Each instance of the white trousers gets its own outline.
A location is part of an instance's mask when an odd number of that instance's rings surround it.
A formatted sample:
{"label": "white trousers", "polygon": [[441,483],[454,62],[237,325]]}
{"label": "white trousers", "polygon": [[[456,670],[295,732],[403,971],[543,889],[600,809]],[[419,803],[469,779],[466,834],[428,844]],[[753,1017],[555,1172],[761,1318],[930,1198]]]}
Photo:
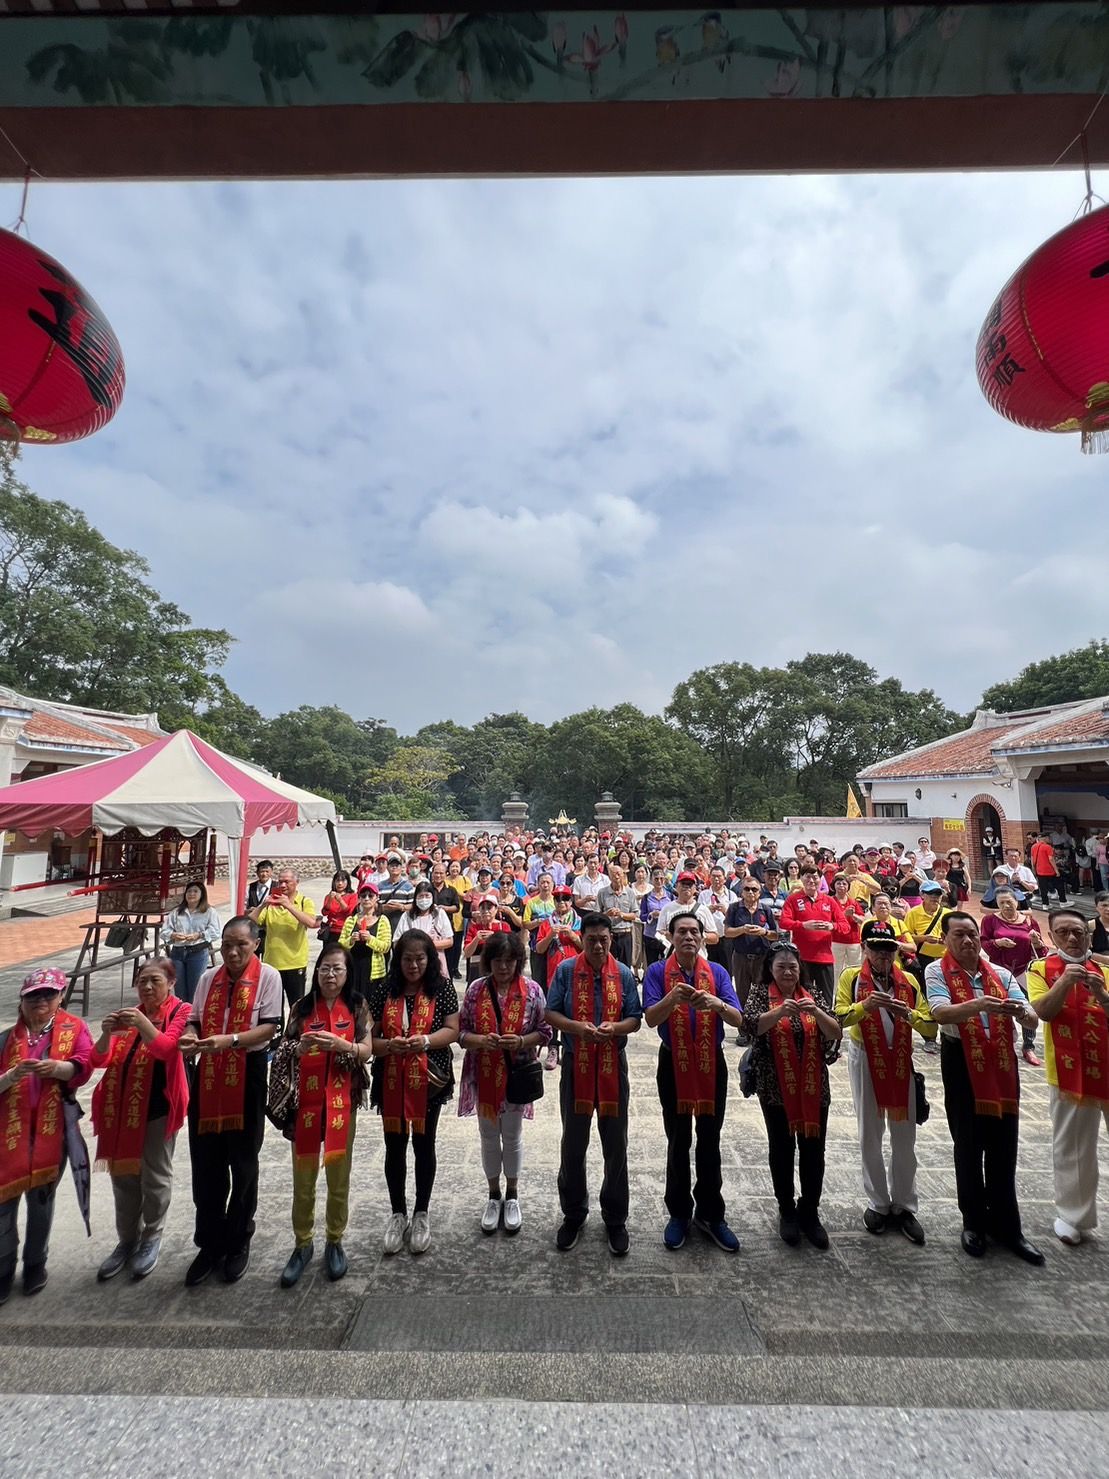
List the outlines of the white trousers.
{"label": "white trousers", "polygon": [[862,965],[862,950],[861,945],[849,945],[832,943],[832,948],[835,979],[834,985],[838,986],[839,979],[844,969]]}
{"label": "white trousers", "polygon": [[[917,1171],[915,1105],[915,1081],[910,1074],[908,1093],[908,1119],[901,1121],[887,1121],[886,1114],[877,1106],[865,1047],[850,1039],[847,1044],[849,1075],[856,1114],[862,1166],[863,1188],[870,1208],[876,1212],[905,1211],[915,1214],[918,1208],[918,1198],[915,1179]],[[890,1143],[888,1177],[883,1145],[887,1124]]]}
{"label": "white trousers", "polygon": [[1099,1181],[1098,1140],[1102,1119],[1109,1129],[1109,1113],[1096,1104],[1080,1104],[1064,1098],[1054,1086],[1048,1086],[1053,1136],[1052,1144],[1056,1216],[1081,1231],[1090,1231],[1098,1226],[1096,1200]]}
{"label": "white trousers", "polygon": [[499,1178],[502,1172],[507,1180],[517,1180],[521,1169],[524,1115],[521,1109],[505,1110],[493,1121],[478,1115],[478,1126],[480,1135],[482,1166],[487,1179]]}

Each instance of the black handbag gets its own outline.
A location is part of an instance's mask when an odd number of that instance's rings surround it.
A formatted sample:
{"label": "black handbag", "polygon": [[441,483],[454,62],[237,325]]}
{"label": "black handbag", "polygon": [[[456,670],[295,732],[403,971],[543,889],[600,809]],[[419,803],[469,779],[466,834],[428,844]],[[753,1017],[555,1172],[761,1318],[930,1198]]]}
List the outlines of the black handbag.
{"label": "black handbag", "polygon": [[926,1081],[924,1075],[918,1070],[914,1070],[915,1088],[915,1117],[917,1126],[924,1124],[930,1116],[930,1104],[926,1095]]}
{"label": "black handbag", "polygon": [[120,919],[110,926],[105,937],[105,943],[108,948],[120,949],[126,952],[133,952],[141,949],[145,941],[145,927],[141,924],[132,924],[128,915],[124,914]]}
{"label": "black handbag", "polygon": [[754,1043],[752,1043],[742,1054],[739,1061],[738,1072],[741,1092],[745,1098],[753,1097],[756,1092],[756,1075],[753,1060]]}
{"label": "black handbag", "polygon": [[[514,1059],[511,1053],[504,1051],[507,1073],[505,1096],[506,1104],[525,1105],[541,1099],[545,1093],[544,1070],[536,1057],[521,1062]],[[486,983],[499,1029],[501,1025],[501,1016],[496,991],[488,981]]]}

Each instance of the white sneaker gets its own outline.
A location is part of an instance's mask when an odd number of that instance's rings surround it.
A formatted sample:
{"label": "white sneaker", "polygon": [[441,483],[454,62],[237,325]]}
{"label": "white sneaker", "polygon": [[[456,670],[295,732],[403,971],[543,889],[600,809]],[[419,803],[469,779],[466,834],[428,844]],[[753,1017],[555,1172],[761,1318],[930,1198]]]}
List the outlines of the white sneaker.
{"label": "white sneaker", "polygon": [[504,1209],[504,1229],[506,1234],[513,1235],[519,1232],[522,1225],[522,1218],[519,1200],[515,1197],[505,1200]]}
{"label": "white sneaker", "polygon": [[383,1250],[386,1255],[396,1255],[403,1246],[409,1224],[407,1216],[401,1212],[391,1215],[386,1227],[383,1243]]}
{"label": "white sneaker", "polygon": [[1084,1236],[1081,1231],[1062,1219],[1056,1219],[1054,1223],[1054,1233],[1060,1241],[1069,1246],[1079,1246],[1084,1240]]}
{"label": "white sneaker", "polygon": [[481,1219],[481,1229],[484,1235],[491,1235],[496,1232],[500,1222],[503,1203],[500,1198],[491,1198],[488,1201]]}
{"label": "white sneaker", "polygon": [[416,1211],[413,1216],[408,1237],[409,1251],[414,1255],[424,1254],[430,1246],[430,1231],[429,1216],[426,1211]]}

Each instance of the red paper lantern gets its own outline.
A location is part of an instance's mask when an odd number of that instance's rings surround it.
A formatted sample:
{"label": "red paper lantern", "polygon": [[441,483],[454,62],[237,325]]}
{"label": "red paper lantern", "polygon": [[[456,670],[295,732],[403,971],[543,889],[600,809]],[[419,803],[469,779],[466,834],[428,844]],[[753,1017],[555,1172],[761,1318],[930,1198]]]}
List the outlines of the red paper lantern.
{"label": "red paper lantern", "polygon": [[976,366],[979,384],[992,407],[1008,419],[1033,430],[1082,433],[1082,451],[1109,451],[1109,206],[1083,215],[1040,246],[1009,279],[988,314],[977,340]]}
{"label": "red paper lantern", "polygon": [[0,436],[28,442],[64,442],[78,439],[100,429],[113,417],[121,402],[126,378],[119,341],[96,303],[57,261],[18,235],[0,229]]}

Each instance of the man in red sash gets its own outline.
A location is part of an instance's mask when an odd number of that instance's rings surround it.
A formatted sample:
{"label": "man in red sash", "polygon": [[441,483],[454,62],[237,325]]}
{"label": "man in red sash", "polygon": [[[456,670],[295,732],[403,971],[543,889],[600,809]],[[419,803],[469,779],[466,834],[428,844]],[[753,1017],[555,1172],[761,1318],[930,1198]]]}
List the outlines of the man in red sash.
{"label": "man in red sash", "polygon": [[201,975],[181,1048],[182,1054],[196,1064],[191,1078],[188,1117],[193,1196],[196,1212],[194,1240],[199,1250],[184,1278],[189,1287],[200,1284],[220,1265],[226,1283],[240,1280],[248,1266],[257,1200],[259,1155],[265,1126],[267,1044],[280,1023],[282,1008],[282,977],[274,967],[263,964],[256,954],[260,926],[250,916],[237,916],[227,923],[222,934],[222,965]]}
{"label": "man in red sash", "polygon": [[977,919],[963,910],[949,912],[941,924],[945,954],[926,967],[925,984],[931,1015],[939,1025],[945,1108],[953,1144],[958,1205],[963,1218],[962,1247],[971,1257],[982,1257],[987,1250],[987,1235],[1033,1266],[1044,1263],[1043,1254],[1023,1236],[1015,1185],[1019,1122],[1019,1079],[1013,1036],[1013,1019],[1031,1027],[1037,1022],[1017,981],[1005,967],[991,965],[982,955]]}
{"label": "man in red sash", "polygon": [[558,1186],[563,1219],[555,1240],[560,1251],[569,1251],[576,1243],[589,1211],[586,1159],[595,1110],[604,1161],[600,1203],[610,1250],[616,1256],[625,1256],[630,1248],[626,1225],[629,1197],[627,1162],[628,1075],[625,1058],[625,1039],[639,1029],[642,1011],[633,973],[610,955],[611,925],[606,914],[587,913],[581,923],[582,954],[559,965],[548,990],[546,1020],[561,1034],[564,1046],[560,1086],[562,1133]]}
{"label": "man in red sash", "polygon": [[1053,1131],[1053,1162],[1056,1214],[1054,1233],[1064,1244],[1076,1246],[1097,1226],[1098,1156],[1099,1132],[1102,1122],[1109,1123],[1109,970],[1089,958],[1089,940],[1085,917],[1064,907],[1051,911],[1048,920],[1054,949],[1043,959],[1030,964],[1027,974],[1028,991],[1038,1016],[1045,1025],[1045,1064]]}
{"label": "man in red sash", "polygon": [[[899,1230],[913,1243],[922,1246],[926,1238],[917,1218],[916,1094],[912,1052],[914,1031],[930,1041],[937,1031],[917,982],[897,965],[899,938],[892,924],[871,920],[862,929],[863,964],[845,968],[837,985],[835,1014],[848,1035],[848,1068],[857,1121],[866,1207],[862,1218],[867,1231],[880,1236],[888,1226]],[[882,1145],[888,1126],[890,1148],[888,1174]]]}
{"label": "man in red sash", "polygon": [[[684,1244],[691,1221],[725,1252],[739,1252],[739,1241],[725,1220],[720,1151],[720,1136],[727,1100],[727,1071],[722,1045],[725,1020],[738,1029],[743,1027],[742,1011],[728,971],[700,956],[705,930],[696,911],[673,915],[668,923],[673,950],[666,960],[652,964],[645,973],[643,991],[644,1018],[648,1027],[657,1028],[661,1038],[656,1079],[668,1145],[665,1198],[669,1219],[663,1235],[664,1246],[674,1252]],[[696,1184],[691,1189],[690,1156],[695,1120],[696,1124]]]}
{"label": "man in red sash", "polygon": [[19,1245],[17,1219],[20,1200],[25,1197],[27,1209],[23,1259],[23,1293],[36,1294],[47,1282],[46,1266],[57,1184],[67,1159],[73,1164],[79,1199],[85,1190],[82,1208],[87,1225],[88,1156],[76,1125],[75,1091],[90,1077],[93,1042],[84,1022],[60,1009],[68,979],[63,971],[52,967],[34,971],[22,982],[17,1023],[0,1036],[0,1305],[7,1301],[13,1285]]}

